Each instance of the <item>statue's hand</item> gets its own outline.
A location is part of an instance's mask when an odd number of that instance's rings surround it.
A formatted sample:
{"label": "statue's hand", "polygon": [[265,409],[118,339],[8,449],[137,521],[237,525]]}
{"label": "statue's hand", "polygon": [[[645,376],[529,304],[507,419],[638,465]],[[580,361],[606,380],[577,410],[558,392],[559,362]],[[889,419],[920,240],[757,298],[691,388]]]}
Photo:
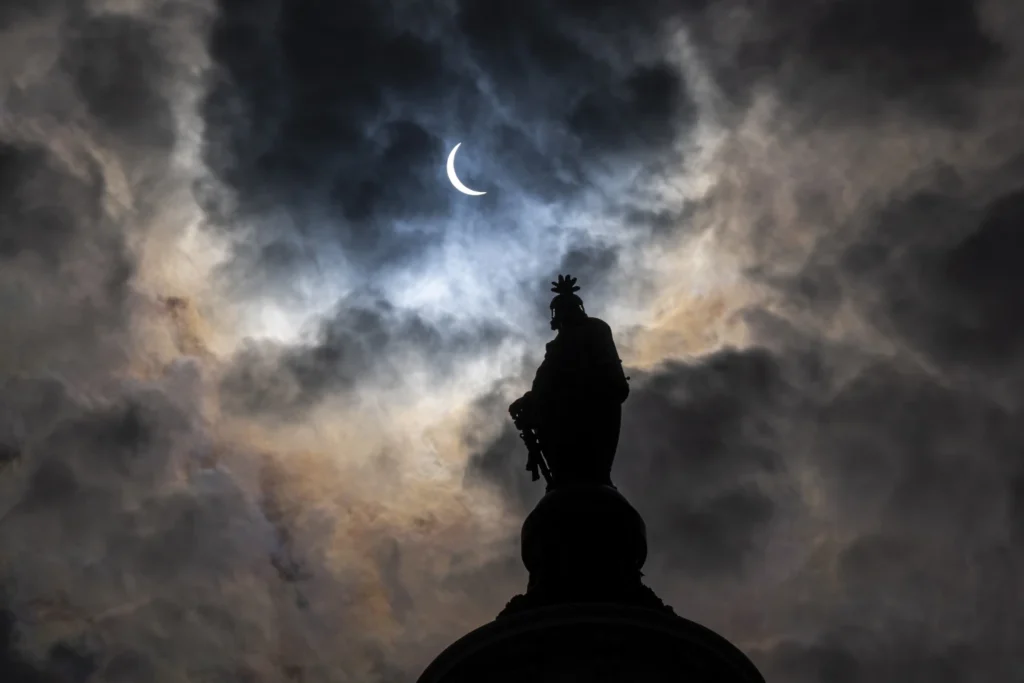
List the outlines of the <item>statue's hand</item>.
{"label": "statue's hand", "polygon": [[529,401],[531,396],[530,392],[528,392],[521,397],[513,402],[509,407],[509,412],[514,420],[518,420],[524,415],[528,408]]}
{"label": "statue's hand", "polygon": [[509,407],[509,412],[513,419],[518,419],[518,415],[522,412],[522,403],[523,399],[521,398],[514,401]]}

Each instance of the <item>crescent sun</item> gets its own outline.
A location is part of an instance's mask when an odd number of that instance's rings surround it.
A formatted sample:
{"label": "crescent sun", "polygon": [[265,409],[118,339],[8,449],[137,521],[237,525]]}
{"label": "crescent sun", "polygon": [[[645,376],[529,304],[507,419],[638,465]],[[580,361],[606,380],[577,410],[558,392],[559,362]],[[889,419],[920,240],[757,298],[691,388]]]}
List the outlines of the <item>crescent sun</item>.
{"label": "crescent sun", "polygon": [[467,195],[474,196],[478,196],[486,194],[486,192],[476,191],[463,184],[457,176],[454,163],[456,154],[462,143],[460,141],[451,151],[447,160],[447,171],[448,177],[452,185],[459,191]]}

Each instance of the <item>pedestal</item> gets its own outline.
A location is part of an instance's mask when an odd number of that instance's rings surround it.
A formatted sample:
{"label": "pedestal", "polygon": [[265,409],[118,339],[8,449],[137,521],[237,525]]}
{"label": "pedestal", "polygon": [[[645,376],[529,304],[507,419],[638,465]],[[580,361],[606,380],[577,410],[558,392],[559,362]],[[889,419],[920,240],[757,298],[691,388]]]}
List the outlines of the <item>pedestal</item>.
{"label": "pedestal", "polygon": [[477,629],[452,644],[425,670],[418,683],[566,683],[579,681],[613,683],[667,683],[672,682],[765,683],[756,668],[735,646],[710,630],[678,616],[643,584],[641,569],[648,553],[644,520],[617,490],[609,486],[588,485],[553,490],[545,496],[525,521],[522,533],[522,558],[531,576],[525,594],[515,596],[494,621]]}

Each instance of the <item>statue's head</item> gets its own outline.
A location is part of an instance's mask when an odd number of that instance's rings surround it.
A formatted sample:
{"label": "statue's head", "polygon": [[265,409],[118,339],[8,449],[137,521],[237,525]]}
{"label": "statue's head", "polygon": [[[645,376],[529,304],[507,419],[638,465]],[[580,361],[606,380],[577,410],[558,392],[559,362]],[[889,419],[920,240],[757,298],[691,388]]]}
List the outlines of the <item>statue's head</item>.
{"label": "statue's head", "polygon": [[551,326],[552,330],[558,330],[567,324],[572,324],[587,317],[582,300],[574,293],[581,288],[575,285],[576,279],[567,274],[566,276],[558,275],[558,282],[552,282],[552,291],[557,293],[550,303],[551,317]]}

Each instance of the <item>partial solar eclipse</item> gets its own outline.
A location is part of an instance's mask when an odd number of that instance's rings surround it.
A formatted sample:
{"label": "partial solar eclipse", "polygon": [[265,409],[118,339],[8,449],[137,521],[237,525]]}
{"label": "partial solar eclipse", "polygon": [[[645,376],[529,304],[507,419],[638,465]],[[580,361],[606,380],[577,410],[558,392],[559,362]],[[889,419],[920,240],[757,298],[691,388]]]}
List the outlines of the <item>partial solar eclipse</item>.
{"label": "partial solar eclipse", "polygon": [[448,177],[452,185],[459,191],[467,195],[474,196],[478,196],[486,194],[486,192],[476,191],[463,184],[456,174],[455,165],[455,161],[456,153],[461,145],[461,141],[452,149],[448,157],[447,164],[447,171]]}

